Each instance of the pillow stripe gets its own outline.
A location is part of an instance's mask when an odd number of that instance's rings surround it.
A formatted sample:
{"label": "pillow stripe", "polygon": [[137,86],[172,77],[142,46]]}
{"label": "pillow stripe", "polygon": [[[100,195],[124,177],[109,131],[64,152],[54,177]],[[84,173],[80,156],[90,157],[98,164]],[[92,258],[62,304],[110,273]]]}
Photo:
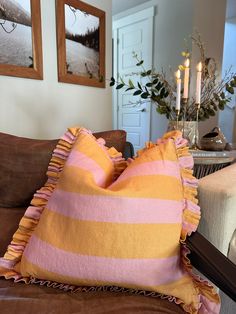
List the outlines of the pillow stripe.
{"label": "pillow stripe", "polygon": [[[126,224],[108,223],[89,221],[81,221],[72,219],[52,212],[45,209],[35,233],[39,238],[51,244],[56,247],[75,253],[108,257],[127,258],[162,258],[172,256],[178,254],[179,246],[179,236],[181,229],[181,224],[158,224],[158,229],[156,224]],[[71,241],[71,236],[68,230],[68,224],[70,224],[71,233],[73,230],[79,241]],[[136,242],[134,247],[130,234],[134,235]],[[49,230],[44,230],[45,226],[50,226]],[[84,233],[88,233],[90,235],[84,238]],[[106,240],[102,235],[106,234]],[[116,243],[116,249],[114,249],[114,243]],[[156,236],[152,237],[154,231]]]}
{"label": "pillow stripe", "polygon": [[[73,149],[67,160],[67,163],[71,163],[73,165],[78,166],[78,164],[76,162],[80,157],[81,165],[84,165],[85,169],[89,169],[89,166],[90,162],[93,166],[95,164],[98,168],[102,169],[106,174],[110,173],[109,168],[114,165],[113,164],[112,161],[108,157],[105,159],[101,160],[102,155],[99,159],[98,157],[95,159],[94,159],[84,152],[77,149],[75,148],[77,147],[73,147]],[[98,156],[99,155],[99,151],[97,151]],[[102,153],[104,156],[103,150]]]}
{"label": "pillow stripe", "polygon": [[[160,259],[138,259],[134,261],[133,259],[124,259],[110,258],[87,255],[82,255],[64,251],[39,239],[34,235],[31,236],[31,244],[35,247],[36,251],[41,252],[42,249],[45,254],[33,254],[27,247],[24,254],[26,261],[28,261],[47,271],[54,272],[64,276],[74,277],[78,279],[82,279],[93,280],[104,283],[108,281],[118,285],[126,282],[126,283],[138,285],[143,285],[151,287],[160,285],[178,280],[183,276],[183,271],[175,266],[179,263],[179,256]],[[164,271],[158,273],[156,272],[159,267]],[[85,270],[91,262],[91,267],[85,271]],[[60,267],[60,264],[65,265],[64,268]],[[120,278],[125,278],[125,281],[124,281]],[[27,269],[27,267],[22,268]]]}
{"label": "pillow stripe", "polygon": [[[191,284],[191,280],[188,275],[183,275],[180,279],[156,286],[146,286],[142,285],[147,292],[153,290],[158,290],[162,293],[166,289],[162,287],[167,287],[171,289],[175,286],[178,295],[178,291],[184,284],[189,290],[190,296],[186,297],[191,301],[193,295],[197,297],[196,292]],[[67,287],[70,287],[70,290],[75,292],[78,290],[78,286],[72,286],[68,285],[67,282],[71,282],[75,285],[78,279],[73,276],[66,276],[43,269],[31,263],[23,256],[22,261],[27,264],[27,269],[32,269],[36,270],[38,274],[42,274],[46,273],[48,277],[55,281],[59,280],[62,284],[66,283]],[[81,279],[81,285],[92,286],[94,287],[94,280],[85,279]],[[132,291],[137,294],[137,290],[140,285],[135,285],[134,283],[132,284],[133,290],[128,288],[128,291]],[[107,281],[96,281],[96,285],[98,285],[104,288],[106,285]],[[45,282],[51,284],[54,282],[52,281],[38,280],[39,285],[43,285]],[[122,283],[112,283],[112,281],[110,285],[120,287]],[[33,278],[29,281],[37,281]],[[153,296],[157,296],[157,293],[153,293]],[[127,281],[125,285],[130,285]],[[23,274],[27,276],[27,273]],[[174,301],[172,296],[172,302]],[[140,272],[138,269],[138,273]],[[92,291],[94,290],[96,289],[92,289]],[[101,262],[101,260],[98,261]]]}
{"label": "pillow stripe", "polygon": [[[137,223],[182,223],[182,210],[183,206],[182,202],[172,200],[152,199],[145,198],[141,199],[118,197],[114,196],[104,196],[100,195],[96,196],[92,195],[83,195],[76,193],[72,193],[57,189],[52,196],[47,204],[47,209],[75,219],[106,222]],[[80,203],[80,211],[75,211],[75,205],[75,204]],[[101,211],[105,214],[101,217]]]}
{"label": "pillow stripe", "polygon": [[[77,169],[79,170],[81,169],[86,171],[90,173],[94,179],[95,184],[99,185],[97,186],[105,187],[105,184],[107,180],[107,173],[93,160],[82,153],[77,151],[73,151],[70,155],[67,162],[67,166],[71,166],[73,171]],[[76,161],[80,158],[80,162],[79,166],[76,166]],[[113,166],[111,162],[109,169]]]}
{"label": "pillow stripe", "polygon": [[[136,190],[133,190],[131,194],[129,187],[132,187],[133,183],[133,179],[130,178],[111,186],[106,189],[106,195],[110,196],[115,195],[120,197],[147,198],[152,198],[169,199],[178,201],[182,201],[182,186],[181,181],[174,177],[161,175],[149,175],[147,176],[139,176],[135,177],[135,184]],[[81,181],[80,177],[76,177],[73,182],[66,180],[66,178],[74,174],[76,170],[71,167],[65,167],[61,176],[62,180],[58,180],[57,188],[61,190],[74,193],[78,193],[82,195],[101,195],[103,189],[96,185],[80,185]],[[88,180],[87,176],[84,180]],[[124,185],[128,187],[124,189]],[[150,187],[150,182],[153,184]]]}
{"label": "pillow stripe", "polygon": [[177,162],[170,161],[166,160],[164,164],[163,161],[158,161],[146,162],[141,164],[133,165],[120,175],[118,179],[108,188],[110,188],[114,186],[118,183],[124,180],[135,177],[136,176],[157,175],[162,175],[174,177],[178,179],[180,179],[179,166]]}
{"label": "pillow stripe", "polygon": [[[84,134],[80,132],[80,141],[75,141],[74,146],[73,144],[73,149],[69,157],[70,158],[72,154],[80,153],[84,156],[85,156],[90,160],[91,160],[95,163],[107,173],[109,173],[109,165],[112,165],[112,162],[109,156],[109,153],[104,149],[104,145],[99,139],[95,141],[92,134],[91,133],[89,137],[87,133]],[[81,162],[86,162],[86,159],[82,159]],[[94,150],[96,150],[96,155],[94,155]]]}

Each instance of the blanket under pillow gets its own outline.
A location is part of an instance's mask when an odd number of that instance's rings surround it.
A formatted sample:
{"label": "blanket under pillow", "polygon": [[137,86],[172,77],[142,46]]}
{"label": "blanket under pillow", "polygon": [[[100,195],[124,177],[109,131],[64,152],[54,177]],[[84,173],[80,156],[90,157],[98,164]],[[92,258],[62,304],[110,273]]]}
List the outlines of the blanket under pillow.
{"label": "blanket under pillow", "polygon": [[48,168],[48,181],[35,195],[21,222],[5,255],[0,261],[0,274],[6,278],[13,278],[17,281],[22,280],[27,282],[33,277],[78,286],[115,286],[156,292],[169,296],[188,313],[219,313],[219,298],[211,285],[192,274],[185,244],[186,236],[196,229],[201,215],[196,198],[196,189],[197,181],[192,175],[193,161],[181,133],[177,131],[167,133],[157,144],[148,143],[146,147],[140,151],[135,159],[125,162],[120,154],[113,148],[107,150],[102,139],[96,140],[89,130],[82,128],[70,128],[63,136],[55,149]]}

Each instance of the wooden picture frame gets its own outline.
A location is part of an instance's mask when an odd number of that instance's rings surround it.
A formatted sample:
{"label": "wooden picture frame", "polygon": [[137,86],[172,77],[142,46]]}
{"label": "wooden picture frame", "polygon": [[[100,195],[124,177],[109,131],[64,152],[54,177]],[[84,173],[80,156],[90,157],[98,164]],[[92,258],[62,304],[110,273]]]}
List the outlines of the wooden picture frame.
{"label": "wooden picture frame", "polygon": [[[29,0],[28,6],[30,11],[29,15],[24,15],[24,9],[23,5],[22,15],[19,17],[20,10],[10,0],[6,1],[2,0],[2,4],[0,7],[0,24],[4,24],[0,28],[0,46],[0,75],[12,76],[42,80],[43,78],[43,63],[42,42],[41,19],[40,0]],[[1,37],[6,36],[6,33],[10,35],[8,39],[4,41],[5,45],[1,47],[1,43],[3,45],[3,39],[1,42]],[[27,49],[29,46],[29,52],[26,48],[24,37],[27,32]],[[7,53],[1,55],[1,51],[3,47],[8,51],[8,56]],[[11,13],[12,9],[17,10],[17,16]],[[9,6],[14,5],[10,10],[6,10],[6,6]],[[27,2],[22,2],[19,0],[20,5]],[[22,34],[22,41],[18,34]],[[13,27],[10,30],[6,28]],[[8,59],[6,61],[6,54]],[[22,30],[23,26],[25,30]],[[17,30],[17,33],[13,33]],[[13,58],[15,62],[12,62]]]}
{"label": "wooden picture frame", "polygon": [[97,8],[79,0],[57,0],[56,5],[57,31],[58,72],[58,81],[68,83],[84,85],[105,88],[105,12]]}

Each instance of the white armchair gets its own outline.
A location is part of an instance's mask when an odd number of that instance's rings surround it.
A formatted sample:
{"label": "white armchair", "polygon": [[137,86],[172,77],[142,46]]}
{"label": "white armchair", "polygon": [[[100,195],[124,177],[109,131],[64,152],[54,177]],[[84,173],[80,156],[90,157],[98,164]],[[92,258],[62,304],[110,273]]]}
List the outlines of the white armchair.
{"label": "white armchair", "polygon": [[[214,173],[204,177],[199,180],[199,202],[201,209],[202,215],[198,231],[203,235],[234,263],[236,263],[236,164],[233,164],[225,168]],[[222,300],[222,314],[236,314],[236,303],[231,300],[225,295],[221,294]]]}

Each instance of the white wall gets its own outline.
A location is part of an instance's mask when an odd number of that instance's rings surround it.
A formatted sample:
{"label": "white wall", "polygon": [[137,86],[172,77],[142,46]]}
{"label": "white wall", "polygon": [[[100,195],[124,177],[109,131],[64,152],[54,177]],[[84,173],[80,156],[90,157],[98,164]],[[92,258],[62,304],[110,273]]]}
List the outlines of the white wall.
{"label": "white wall", "polygon": [[[188,39],[192,32],[193,6],[192,1],[186,0],[180,0],[176,1],[168,0],[157,0],[157,14],[155,18],[154,52],[154,66],[158,71],[165,70],[167,80],[171,80],[174,79],[174,74],[178,67],[183,61],[183,58],[180,53],[186,48],[184,39]],[[156,111],[155,105],[152,109],[151,132],[151,140],[155,140],[166,132],[168,121],[164,115],[159,115]]]}
{"label": "white wall", "polygon": [[[33,138],[56,138],[63,134],[66,128],[70,126],[81,125],[96,131],[103,130],[107,130],[112,128],[112,106],[111,89],[108,83],[106,89],[62,83],[58,83],[57,74],[57,59],[56,38],[55,15],[55,1],[41,0],[42,29],[43,43],[44,75],[44,80],[42,81],[4,76],[0,76],[0,132],[3,132]],[[111,44],[112,33],[111,20],[111,0],[87,0],[86,2],[99,8],[106,11],[106,76],[110,78],[111,74],[112,49]]]}
{"label": "white wall", "polygon": [[[223,61],[222,74],[224,75],[225,71],[227,71],[232,65],[232,72],[236,72],[236,44],[232,44],[236,42],[236,18],[226,21],[225,28],[225,33],[224,52]],[[226,107],[224,111],[220,112],[220,126],[224,134],[229,142],[236,141],[236,124],[234,128],[236,99],[236,95],[229,95],[232,99],[230,103]],[[233,128],[235,135],[235,139],[233,139]]]}
{"label": "white wall", "polygon": [[116,0],[112,0],[112,14],[115,15],[120,13],[121,12],[126,10],[143,3],[149,1],[149,0]]}
{"label": "white wall", "polygon": [[[205,44],[206,50],[206,55],[214,58],[219,66],[218,68],[220,77],[221,73],[221,68],[223,57],[224,34],[224,30],[226,10],[226,0],[194,0],[194,7],[193,30],[196,28],[201,35],[202,40]],[[218,125],[218,115],[204,122],[201,122],[199,127],[200,131],[200,137],[208,132],[214,127]],[[193,58],[196,64],[199,59],[199,55],[197,49],[193,48]]]}

